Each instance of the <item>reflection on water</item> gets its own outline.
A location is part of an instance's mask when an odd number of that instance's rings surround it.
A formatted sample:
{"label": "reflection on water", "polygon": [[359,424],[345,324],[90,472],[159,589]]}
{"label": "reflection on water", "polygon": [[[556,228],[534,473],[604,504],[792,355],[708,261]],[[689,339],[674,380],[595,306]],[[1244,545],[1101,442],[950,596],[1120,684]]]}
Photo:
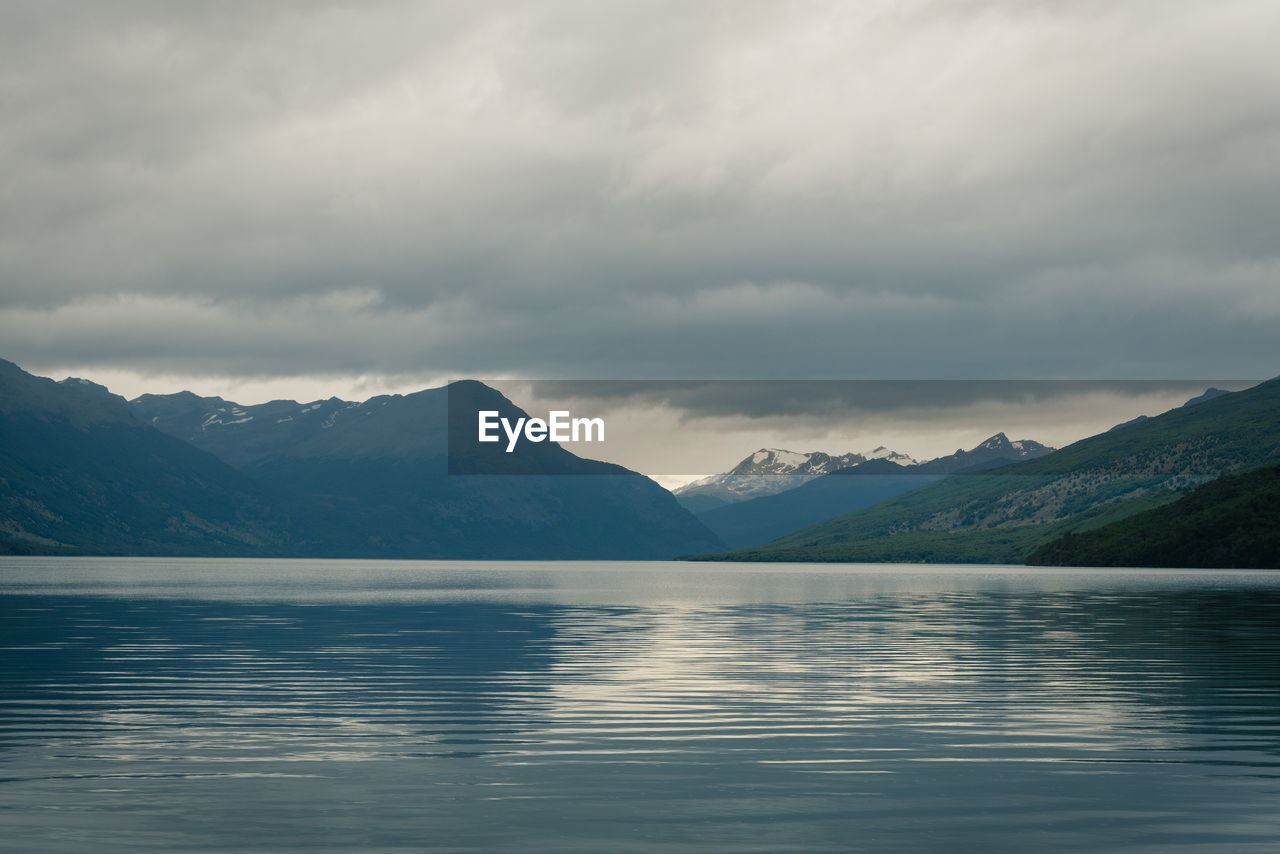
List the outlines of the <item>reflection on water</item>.
{"label": "reflection on water", "polygon": [[0,561],[0,849],[20,851],[144,850],[473,851],[1262,851],[1280,838],[1280,577],[1259,573],[1029,571],[1003,568],[792,567],[656,564],[504,564],[7,559]]}

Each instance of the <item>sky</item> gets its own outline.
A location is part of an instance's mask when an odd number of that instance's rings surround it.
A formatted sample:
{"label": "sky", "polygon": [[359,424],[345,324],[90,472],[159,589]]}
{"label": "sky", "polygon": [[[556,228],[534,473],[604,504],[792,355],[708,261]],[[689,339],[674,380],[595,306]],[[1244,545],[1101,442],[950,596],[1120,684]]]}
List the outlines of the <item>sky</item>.
{"label": "sky", "polygon": [[138,3],[3,3],[0,19],[0,355],[37,374],[88,376],[126,395],[187,389],[252,402],[411,391],[456,377],[644,379],[1260,379],[1280,374],[1280,264],[1274,224],[1280,220],[1280,6],[1272,2],[955,0],[838,2],[254,3]]}

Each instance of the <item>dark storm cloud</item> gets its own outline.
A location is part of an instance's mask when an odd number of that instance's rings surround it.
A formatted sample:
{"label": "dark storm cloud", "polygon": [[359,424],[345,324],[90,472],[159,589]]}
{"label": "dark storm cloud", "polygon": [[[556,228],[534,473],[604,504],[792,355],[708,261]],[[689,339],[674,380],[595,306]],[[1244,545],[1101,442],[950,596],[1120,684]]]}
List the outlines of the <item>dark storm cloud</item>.
{"label": "dark storm cloud", "polygon": [[[917,422],[954,417],[957,409],[1015,405],[1030,409],[1049,408],[1094,397],[1133,398],[1182,394],[1192,398],[1206,390],[1204,381],[973,380],[680,380],[666,381],[632,380],[575,381],[553,380],[528,382],[527,393],[532,399],[602,406],[661,406],[677,411],[687,418],[743,417],[749,419],[802,419],[816,416],[820,419],[885,416],[910,417]],[[1253,385],[1253,381],[1219,380],[1214,385],[1232,391]]]}
{"label": "dark storm cloud", "polygon": [[257,376],[354,373],[616,377],[1193,378],[1273,376],[1280,364],[1280,268],[1272,226],[1280,216],[1280,70],[1270,41],[1280,15],[1269,2],[685,4],[561,2],[536,4],[8,4],[0,14],[0,278],[0,354],[31,367],[73,365]]}

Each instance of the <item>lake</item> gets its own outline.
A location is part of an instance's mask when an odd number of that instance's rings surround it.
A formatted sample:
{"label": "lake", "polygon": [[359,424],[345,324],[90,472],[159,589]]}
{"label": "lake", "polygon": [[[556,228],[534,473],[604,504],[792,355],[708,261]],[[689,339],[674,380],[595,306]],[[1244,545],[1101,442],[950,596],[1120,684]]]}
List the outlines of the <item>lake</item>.
{"label": "lake", "polygon": [[1018,567],[4,558],[0,560],[0,849],[16,851],[717,852],[991,851],[1258,852],[1275,850],[1280,834],[1280,572],[1029,569]]}

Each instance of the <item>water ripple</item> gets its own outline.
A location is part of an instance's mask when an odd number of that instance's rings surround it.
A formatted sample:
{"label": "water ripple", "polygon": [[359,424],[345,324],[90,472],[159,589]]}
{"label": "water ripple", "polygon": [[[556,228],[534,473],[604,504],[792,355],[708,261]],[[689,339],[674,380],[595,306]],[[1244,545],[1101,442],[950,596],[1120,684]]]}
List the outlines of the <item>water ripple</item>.
{"label": "water ripple", "polygon": [[690,583],[688,567],[556,565],[346,565],[361,583],[336,580],[332,564],[272,563],[256,576],[236,562],[1,562],[0,805],[9,844],[22,851],[131,850],[594,851],[1255,851],[1280,838],[1280,581],[1259,574],[1043,573],[985,568],[936,570],[716,568]]}

